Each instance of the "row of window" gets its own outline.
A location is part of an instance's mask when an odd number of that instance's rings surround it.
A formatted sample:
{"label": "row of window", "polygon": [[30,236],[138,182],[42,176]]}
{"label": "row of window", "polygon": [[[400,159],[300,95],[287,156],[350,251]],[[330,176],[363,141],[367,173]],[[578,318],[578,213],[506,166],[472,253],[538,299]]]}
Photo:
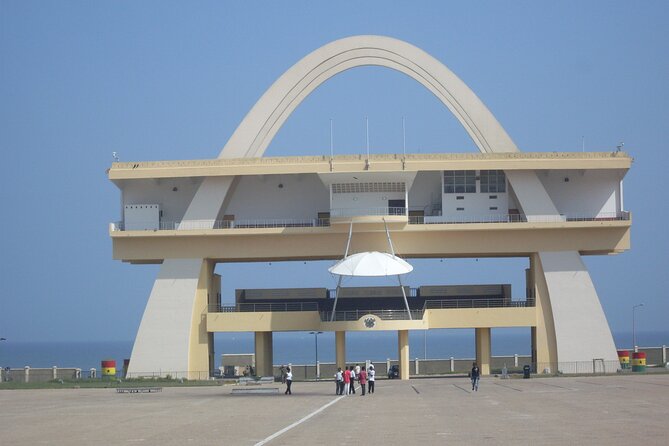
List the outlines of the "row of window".
{"label": "row of window", "polygon": [[506,182],[504,170],[481,170],[478,178],[475,171],[455,170],[457,171],[444,171],[444,193],[476,193],[477,190],[476,185],[478,179],[480,183],[480,193],[502,193],[506,192]]}

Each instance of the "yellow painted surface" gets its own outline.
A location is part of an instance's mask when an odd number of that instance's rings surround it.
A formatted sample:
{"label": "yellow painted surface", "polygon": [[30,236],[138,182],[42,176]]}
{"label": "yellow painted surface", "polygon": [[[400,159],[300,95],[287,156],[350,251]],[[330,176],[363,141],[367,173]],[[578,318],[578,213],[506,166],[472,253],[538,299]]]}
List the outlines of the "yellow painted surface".
{"label": "yellow painted surface", "polygon": [[[188,371],[202,372],[211,370],[210,358],[212,360],[213,348],[213,337],[207,332],[206,315],[208,311],[209,296],[217,285],[213,279],[213,271],[216,263],[203,259],[196,293],[193,303],[192,320],[190,334],[190,344],[188,362]],[[199,377],[199,375],[188,378],[194,378]]]}
{"label": "yellow painted surface", "polygon": [[632,158],[624,152],[516,152],[514,153],[468,153],[408,154],[404,156],[393,154],[371,155],[369,166],[363,157],[352,155],[338,155],[331,159],[324,156],[278,157],[166,161],[157,161],[113,163],[107,174],[111,181],[134,179],[254,175],[344,172],[376,172],[460,170],[500,169],[506,170],[583,169],[630,169]]}
{"label": "yellow painted surface", "polygon": [[476,361],[480,369],[480,373],[483,375],[490,375],[491,351],[491,332],[490,328],[476,328],[475,333],[476,355]]}
{"label": "yellow painted surface", "polygon": [[[333,331],[342,333],[346,331],[375,331],[420,330],[442,328],[512,327],[524,327],[535,326],[537,319],[535,307],[508,308],[478,308],[426,310],[423,318],[418,320],[383,320],[376,316],[370,314],[363,316],[358,321],[321,321],[319,313],[315,311],[293,312],[250,312],[210,313],[206,315],[206,331],[215,332],[283,331]],[[370,328],[365,325],[365,319],[372,317],[376,320],[374,327]]]}
{"label": "yellow painted surface", "polygon": [[336,363],[337,367],[341,367],[343,371],[346,365],[346,331],[336,331],[335,333]]}
{"label": "yellow painted surface", "polygon": [[[585,254],[617,253],[629,249],[631,220],[625,221],[605,221],[541,223],[437,224],[396,226],[392,233],[394,248],[406,258],[419,257],[512,256],[528,256],[535,252],[543,252],[573,250]],[[331,260],[340,258],[348,236],[348,229],[343,224],[330,227],[306,228],[235,229],[166,231],[111,231],[114,259],[135,262],[157,262],[169,258],[207,258],[220,262],[302,260]],[[381,225],[357,225],[354,241],[356,252],[387,249],[387,238]]]}
{"label": "yellow painted surface", "polygon": [[426,318],[428,322],[428,327],[432,329],[439,328],[465,328],[502,327],[526,327],[535,325],[536,321],[536,311],[534,307],[516,308],[507,307],[505,308],[480,308],[426,310]]}
{"label": "yellow painted surface", "polygon": [[533,343],[536,350],[536,362],[539,364],[544,364],[553,370],[557,370],[557,342],[555,332],[554,322],[547,285],[545,281],[543,269],[538,255],[535,254],[530,257],[530,273],[532,277],[536,299],[536,319]]}
{"label": "yellow painted surface", "polygon": [[255,331],[255,346],[256,376],[273,376],[273,337],[272,332],[261,332]]}
{"label": "yellow painted surface", "polygon": [[410,369],[409,334],[408,330],[398,330],[398,352],[400,375],[400,380],[409,380]]}

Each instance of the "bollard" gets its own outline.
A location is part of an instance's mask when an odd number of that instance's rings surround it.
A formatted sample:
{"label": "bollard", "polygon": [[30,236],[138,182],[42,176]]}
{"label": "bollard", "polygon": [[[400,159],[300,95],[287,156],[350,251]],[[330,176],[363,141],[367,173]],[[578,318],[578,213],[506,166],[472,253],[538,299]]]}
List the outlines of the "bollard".
{"label": "bollard", "polygon": [[52,379],[55,380],[57,379],[57,366],[53,366],[52,369]]}
{"label": "bollard", "polygon": [[646,369],[646,352],[637,352],[633,353],[632,360],[632,372],[644,372]]}
{"label": "bollard", "polygon": [[451,356],[450,359],[450,371],[453,372],[455,371],[455,368],[454,357]]}
{"label": "bollard", "polygon": [[631,368],[630,367],[630,358],[629,351],[625,350],[618,350],[618,355],[619,361],[623,370]]}
{"label": "bollard", "polygon": [[25,366],[24,369],[24,381],[25,383],[29,383],[30,367],[31,366]]}
{"label": "bollard", "polygon": [[518,359],[519,355],[518,354],[514,354],[514,367],[518,367],[519,363]]}

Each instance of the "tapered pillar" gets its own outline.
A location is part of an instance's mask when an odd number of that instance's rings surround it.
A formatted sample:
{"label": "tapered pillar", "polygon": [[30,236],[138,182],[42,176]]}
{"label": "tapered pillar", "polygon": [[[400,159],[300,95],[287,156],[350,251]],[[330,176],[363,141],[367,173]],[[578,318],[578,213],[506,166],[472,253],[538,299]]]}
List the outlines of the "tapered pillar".
{"label": "tapered pillar", "polygon": [[255,348],[256,376],[273,376],[273,343],[272,332],[255,332]]}
{"label": "tapered pillar", "polygon": [[346,366],[346,331],[335,331],[336,355],[336,366],[342,368],[343,371]]}
{"label": "tapered pillar", "polygon": [[212,367],[210,358],[213,358],[213,336],[206,330],[206,317],[208,300],[215,285],[213,278],[214,262],[201,259],[164,259],[148,300],[133,347],[126,377],[157,376],[169,375],[174,378],[207,379]]}
{"label": "tapered pillar", "polygon": [[491,350],[491,332],[490,328],[475,328],[476,360],[482,375],[490,375]]}
{"label": "tapered pillar", "polygon": [[404,380],[408,380],[410,371],[409,346],[409,334],[408,330],[398,330],[398,354],[400,374],[400,379]]}

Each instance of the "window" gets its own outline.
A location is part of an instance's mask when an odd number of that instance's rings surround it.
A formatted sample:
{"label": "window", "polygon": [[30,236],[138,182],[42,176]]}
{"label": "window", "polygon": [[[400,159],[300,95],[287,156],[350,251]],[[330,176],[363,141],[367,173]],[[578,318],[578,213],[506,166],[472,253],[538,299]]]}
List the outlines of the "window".
{"label": "window", "polygon": [[444,171],[444,193],[476,193],[476,178],[475,171],[468,171],[461,170],[457,171]]}
{"label": "window", "polygon": [[493,193],[506,192],[506,182],[505,175],[504,171],[500,170],[480,170],[480,177],[481,193]]}

